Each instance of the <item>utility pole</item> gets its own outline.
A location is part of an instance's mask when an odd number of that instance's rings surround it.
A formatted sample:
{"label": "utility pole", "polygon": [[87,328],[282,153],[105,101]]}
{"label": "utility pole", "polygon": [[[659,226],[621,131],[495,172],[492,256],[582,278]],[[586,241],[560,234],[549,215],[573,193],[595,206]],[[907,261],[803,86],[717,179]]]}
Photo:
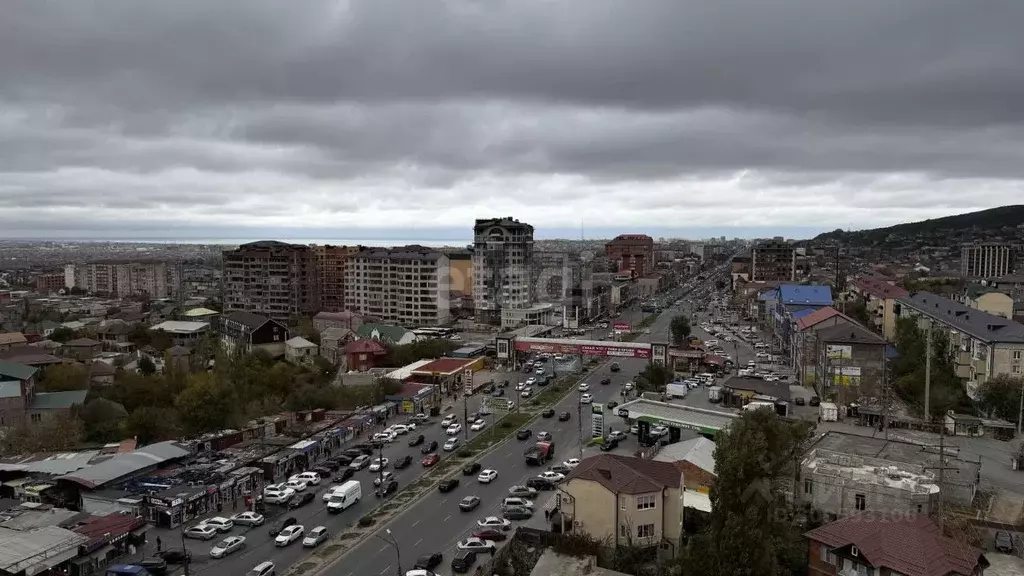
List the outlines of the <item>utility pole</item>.
{"label": "utility pole", "polygon": [[583,434],[582,411],[582,407],[583,405],[581,401],[582,392],[578,392],[578,419],[577,417],[578,425],[579,453],[579,458],[582,462],[583,456]]}
{"label": "utility pole", "polygon": [[924,403],[924,419],[927,424],[931,421],[930,411],[930,396],[931,374],[932,335],[932,325],[929,321],[926,336],[925,380]]}
{"label": "utility pole", "polygon": [[179,531],[181,539],[181,544],[182,548],[185,552],[183,555],[183,564],[184,576],[190,576],[190,556],[188,553],[184,532],[185,521],[184,514],[184,506],[182,506],[182,521],[179,527]]}
{"label": "utility pole", "polygon": [[1022,427],[1022,421],[1024,421],[1024,380],[1022,380],[1022,386],[1020,403],[1018,419],[1017,427],[1017,431],[1018,437],[1021,433]]}
{"label": "utility pole", "polygon": [[888,440],[889,420],[890,388],[889,384],[887,358],[887,354],[886,350],[888,343],[882,346],[882,370],[881,381],[882,387],[881,394],[883,406],[882,407],[882,423],[885,440]]}
{"label": "utility pole", "polygon": [[468,435],[470,423],[468,421],[468,395],[464,389],[462,393],[463,395],[464,421],[463,426],[464,438],[468,443]]}
{"label": "utility pole", "polygon": [[383,450],[384,442],[379,440],[378,445],[379,449],[378,454],[378,486],[383,489],[383,476],[384,472],[383,463]]}
{"label": "utility pole", "polygon": [[947,466],[946,462],[945,445],[944,441],[945,433],[945,426],[940,424],[939,461],[937,466],[924,467],[923,470],[937,470],[939,474],[938,482],[939,486],[938,511],[938,523],[941,531],[944,527],[944,515],[945,493],[946,488],[945,483],[945,474],[946,470],[951,470],[959,472],[959,468],[955,466]]}

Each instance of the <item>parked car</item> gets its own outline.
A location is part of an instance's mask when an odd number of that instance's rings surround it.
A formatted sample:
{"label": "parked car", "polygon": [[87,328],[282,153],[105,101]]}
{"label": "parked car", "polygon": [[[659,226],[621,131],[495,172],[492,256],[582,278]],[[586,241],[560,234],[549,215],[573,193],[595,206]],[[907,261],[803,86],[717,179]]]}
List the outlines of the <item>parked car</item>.
{"label": "parked car", "polygon": [[411,464],[412,458],[409,454],[397,460],[394,464],[394,469],[403,469],[407,467]]}
{"label": "parked car", "polygon": [[158,556],[168,563],[173,564],[181,564],[191,560],[191,552],[183,548],[170,548],[157,553]]}
{"label": "parked car", "polygon": [[355,470],[349,467],[345,467],[340,470],[338,474],[334,476],[333,481],[336,482],[343,482],[348,480],[354,476]]}
{"label": "parked car", "polygon": [[205,540],[210,540],[217,536],[218,531],[215,527],[203,524],[194,526],[184,530],[183,535],[185,538]]}
{"label": "parked car", "polygon": [[560,421],[569,421],[571,418],[571,413],[567,411],[566,411],[559,414],[558,419]]}
{"label": "parked car", "polygon": [[398,487],[398,482],[394,479],[390,479],[383,484],[378,487],[375,491],[375,495],[380,498],[386,497],[392,494],[397,491]]}
{"label": "parked car", "polygon": [[997,552],[1002,552],[1010,555],[1013,551],[1013,539],[1009,532],[1003,531],[997,531],[994,540],[994,547]]}
{"label": "parked car", "polygon": [[456,551],[456,553],[451,562],[452,571],[456,573],[468,573],[476,561],[476,551],[460,549]]}
{"label": "parked car", "polygon": [[421,454],[429,454],[435,452],[438,448],[438,441],[431,441],[428,445],[424,446],[421,450]]}
{"label": "parked car", "polygon": [[811,396],[811,397],[808,403],[810,406],[815,407],[820,405],[820,398],[816,396]]}
{"label": "parked car", "polygon": [[503,541],[507,539],[507,534],[501,530],[491,529],[481,529],[474,532],[472,536],[483,540],[496,541]]}
{"label": "parked car", "polygon": [[424,443],[425,437],[421,434],[410,440],[408,446],[413,447],[418,446]]}
{"label": "parked car", "polygon": [[154,576],[165,576],[168,572],[168,563],[164,558],[156,557],[146,558],[133,563],[143,568],[150,574]]}
{"label": "parked car", "polygon": [[795,405],[800,406],[804,406],[806,402],[804,398],[802,397],[796,397],[794,400]]}
{"label": "parked car", "polygon": [[232,516],[231,519],[235,525],[254,526],[261,526],[265,521],[265,517],[257,512],[247,511]]}
{"label": "parked car", "polygon": [[419,556],[413,566],[414,569],[421,569],[429,571],[433,571],[443,560],[442,554],[438,552],[429,553]]}

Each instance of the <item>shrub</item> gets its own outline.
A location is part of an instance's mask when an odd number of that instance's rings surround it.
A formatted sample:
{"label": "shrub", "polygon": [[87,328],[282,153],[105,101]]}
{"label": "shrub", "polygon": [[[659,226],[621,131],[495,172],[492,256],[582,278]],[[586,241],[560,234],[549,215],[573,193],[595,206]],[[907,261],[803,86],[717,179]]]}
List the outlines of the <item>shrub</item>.
{"label": "shrub", "polygon": [[372,516],[365,516],[359,519],[358,524],[361,527],[367,527],[373,525],[375,521]]}
{"label": "shrub", "polygon": [[506,421],[502,421],[499,426],[502,428],[511,428],[515,426],[516,425],[512,422]]}
{"label": "shrub", "polygon": [[473,456],[473,451],[467,448],[462,448],[464,449],[460,449],[457,453],[457,456],[463,458],[468,458]]}

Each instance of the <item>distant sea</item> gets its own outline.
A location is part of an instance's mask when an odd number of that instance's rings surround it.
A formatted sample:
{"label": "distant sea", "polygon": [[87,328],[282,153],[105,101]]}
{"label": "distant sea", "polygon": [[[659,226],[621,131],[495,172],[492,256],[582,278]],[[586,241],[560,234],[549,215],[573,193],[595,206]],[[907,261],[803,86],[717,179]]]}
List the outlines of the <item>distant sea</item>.
{"label": "distant sea", "polygon": [[[323,238],[316,239],[302,238],[271,238],[278,241],[296,244],[340,245],[345,246],[358,245],[391,247],[392,246],[419,245],[434,247],[463,247],[473,243],[472,239],[402,239],[368,238],[357,239]],[[87,239],[65,240],[67,242],[105,242],[128,243],[179,244],[210,245],[224,245],[233,246],[261,240],[265,240],[269,238],[136,238],[134,239]]]}

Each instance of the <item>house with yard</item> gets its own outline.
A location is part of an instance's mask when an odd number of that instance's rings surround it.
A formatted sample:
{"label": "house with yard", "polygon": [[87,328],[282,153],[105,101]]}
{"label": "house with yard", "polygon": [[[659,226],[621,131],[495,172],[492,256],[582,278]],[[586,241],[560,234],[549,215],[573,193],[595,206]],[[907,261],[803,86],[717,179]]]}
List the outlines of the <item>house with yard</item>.
{"label": "house with yard", "polygon": [[175,345],[182,345],[186,346],[195,344],[205,335],[210,332],[211,328],[209,322],[191,321],[180,321],[170,320],[162,322],[151,327],[151,331],[156,331],[163,332],[171,336],[172,340]]}
{"label": "house with yard", "polygon": [[295,336],[285,342],[285,356],[288,361],[298,364],[303,363],[311,363],[317,355],[319,349],[318,345],[306,339],[299,336]]}
{"label": "house with yard", "polygon": [[390,325],[369,323],[363,323],[356,330],[357,336],[362,339],[371,339],[379,341],[386,345],[403,345],[415,342],[417,338],[413,332],[402,327]]}
{"label": "house with yard", "polygon": [[355,332],[346,328],[327,328],[320,333],[321,341],[319,352],[321,356],[336,366],[345,362],[345,349],[347,344],[358,338]]}
{"label": "house with yard", "polygon": [[85,361],[90,360],[102,352],[102,343],[96,340],[89,338],[78,338],[64,343],[61,350],[65,357],[75,359],[79,361]]}
{"label": "house with yard", "polygon": [[60,418],[68,418],[74,406],[84,405],[88,390],[43,393],[36,391],[39,369],[30,366],[0,361],[0,427],[14,427],[26,424],[42,424]]}
{"label": "house with yard", "polygon": [[222,316],[219,328],[223,345],[229,350],[241,347],[249,353],[261,350],[275,357],[285,355],[285,342],[289,340],[289,330],[285,325],[268,317],[249,312],[236,311]]}
{"label": "house with yard", "polygon": [[26,345],[28,342],[24,334],[20,332],[7,332],[5,333],[0,333],[0,352],[7,350],[14,347]]}
{"label": "house with yard", "polygon": [[379,341],[371,339],[362,339],[349,342],[345,347],[346,366],[348,371],[357,371],[362,372],[376,367],[382,359],[386,357],[387,349]]}

